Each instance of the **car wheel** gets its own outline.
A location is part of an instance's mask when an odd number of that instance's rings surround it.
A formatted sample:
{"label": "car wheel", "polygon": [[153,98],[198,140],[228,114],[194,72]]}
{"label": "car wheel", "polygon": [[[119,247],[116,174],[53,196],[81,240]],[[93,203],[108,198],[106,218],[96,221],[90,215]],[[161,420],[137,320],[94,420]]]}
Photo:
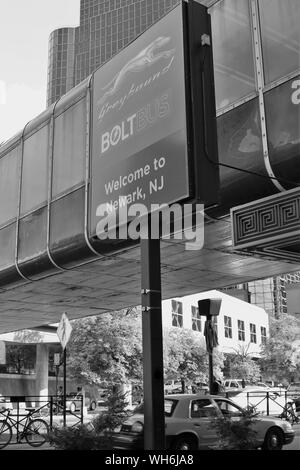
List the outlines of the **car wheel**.
{"label": "car wheel", "polygon": [[283,440],[283,435],[282,431],[278,428],[270,428],[266,434],[264,442],[262,448],[264,450],[280,450],[282,449],[284,438]]}
{"label": "car wheel", "polygon": [[90,404],[90,410],[93,411],[96,409],[96,402],[94,401],[93,400]]}
{"label": "car wheel", "polygon": [[197,450],[198,446],[197,445],[197,441],[195,437],[188,435],[178,436],[173,442],[171,448],[173,449],[185,451],[183,450]]}
{"label": "car wheel", "polygon": [[76,404],[73,402],[72,401],[69,407],[69,409],[71,413],[75,413],[76,409]]}

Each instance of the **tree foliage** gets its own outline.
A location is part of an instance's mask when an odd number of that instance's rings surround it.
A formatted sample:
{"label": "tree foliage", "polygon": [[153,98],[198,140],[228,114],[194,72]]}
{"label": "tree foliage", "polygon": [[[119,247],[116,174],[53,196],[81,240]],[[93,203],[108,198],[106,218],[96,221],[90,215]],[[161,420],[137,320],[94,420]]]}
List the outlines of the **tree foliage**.
{"label": "tree foliage", "polygon": [[270,318],[269,336],[265,344],[262,348],[261,358],[260,362],[262,370],[265,376],[274,380],[289,382],[294,375],[300,373],[299,366],[300,354],[295,342],[297,338],[297,331],[299,331],[299,320],[288,314],[284,314],[278,319],[274,318]]}
{"label": "tree foliage", "polygon": [[138,311],[132,311],[128,313],[125,310],[120,312],[107,313],[93,317],[79,320],[72,323],[72,332],[68,348],[68,368],[70,375],[84,383],[125,383],[131,380],[142,381],[142,346],[141,319]]}
{"label": "tree foliage", "polygon": [[[72,322],[73,331],[68,346],[68,373],[82,383],[122,384],[130,382],[142,384],[143,378],[142,335],[141,315],[140,310],[109,313]],[[179,378],[187,383],[208,382],[208,354],[206,350],[204,337],[197,332],[187,329],[173,327],[164,329],[164,372],[165,378]],[[221,370],[223,366],[223,355],[214,349],[213,363],[214,367],[214,372],[217,376],[221,376]]]}
{"label": "tree foliage", "polygon": [[[178,378],[187,383],[208,382],[208,355],[206,348],[204,337],[197,332],[189,329],[183,329],[175,327],[164,329],[164,359],[165,377],[170,378]],[[223,366],[223,355],[215,349],[213,357],[213,362],[214,372],[216,376],[221,376],[221,369]]]}
{"label": "tree foliage", "polygon": [[6,344],[6,368],[8,369],[12,368],[15,372],[19,374],[23,373],[27,369],[34,369],[35,365],[36,357],[36,346],[29,344],[19,344],[21,345],[13,344]]}
{"label": "tree foliage", "polygon": [[235,349],[233,353],[227,353],[225,362],[227,373],[231,378],[243,379],[247,382],[255,382],[259,380],[261,376],[261,369],[259,363],[251,358],[249,351],[249,344]]}

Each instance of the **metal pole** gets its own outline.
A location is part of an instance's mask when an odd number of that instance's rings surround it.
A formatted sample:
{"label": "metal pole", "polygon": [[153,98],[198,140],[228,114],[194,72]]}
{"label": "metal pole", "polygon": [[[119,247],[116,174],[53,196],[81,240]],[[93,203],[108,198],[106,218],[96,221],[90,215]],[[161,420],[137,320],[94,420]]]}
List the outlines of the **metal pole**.
{"label": "metal pole", "polygon": [[150,240],[141,240],[141,259],[142,281],[142,312],[143,350],[144,401],[144,449],[151,450],[165,449],[165,429],[164,406],[163,352],[162,318],[161,305],[161,282],[160,259],[160,239]]}
{"label": "metal pole", "polygon": [[49,426],[50,424],[50,430],[52,430],[53,426],[53,397],[51,394],[50,399],[50,404],[49,402],[50,408],[50,421]]}
{"label": "metal pole", "polygon": [[[210,394],[214,393],[213,392],[213,381],[214,383],[213,376],[213,347],[211,346],[209,346],[208,354],[209,366],[209,384]],[[212,326],[212,322],[211,315],[207,315],[206,318],[207,323],[211,326],[210,327]]]}
{"label": "metal pole", "polygon": [[66,427],[66,348],[64,348],[63,357],[63,391],[64,389],[63,396],[63,426]]}
{"label": "metal pole", "polygon": [[208,355],[209,363],[209,384],[210,394],[214,393],[213,392],[213,353],[211,350]]}

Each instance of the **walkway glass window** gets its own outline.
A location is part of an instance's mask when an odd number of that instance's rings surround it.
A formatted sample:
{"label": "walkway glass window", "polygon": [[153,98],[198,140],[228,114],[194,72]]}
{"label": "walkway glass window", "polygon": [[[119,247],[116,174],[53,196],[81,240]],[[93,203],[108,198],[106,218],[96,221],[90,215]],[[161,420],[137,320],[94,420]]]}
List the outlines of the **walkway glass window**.
{"label": "walkway glass window", "polygon": [[266,84],[285,76],[300,69],[300,29],[299,25],[300,9],[300,4],[299,0],[259,0],[260,17],[265,79]]}
{"label": "walkway glass window", "polygon": [[85,129],[86,121],[86,105],[85,100],[81,100],[66,111],[55,118],[54,156],[53,165],[53,175],[52,196],[53,198],[73,188],[80,183],[83,183],[85,178],[85,136],[81,129]]}
{"label": "walkway glass window", "polygon": [[22,167],[21,206],[21,215],[44,203],[47,204],[48,184],[48,150],[50,142],[49,141],[49,126],[47,125],[42,128],[25,139],[24,143],[24,147]]}
{"label": "walkway glass window", "polygon": [[225,107],[245,96],[255,91],[254,63],[250,23],[250,14],[248,0],[227,0],[215,4],[209,11],[211,15],[213,43],[213,51],[215,67],[216,104],[218,109]]}
{"label": "walkway glass window", "polygon": [[18,164],[19,148],[15,148],[9,152],[4,156],[0,160],[0,226],[11,220],[16,218],[17,214],[18,198],[18,189],[19,185],[18,174]]}

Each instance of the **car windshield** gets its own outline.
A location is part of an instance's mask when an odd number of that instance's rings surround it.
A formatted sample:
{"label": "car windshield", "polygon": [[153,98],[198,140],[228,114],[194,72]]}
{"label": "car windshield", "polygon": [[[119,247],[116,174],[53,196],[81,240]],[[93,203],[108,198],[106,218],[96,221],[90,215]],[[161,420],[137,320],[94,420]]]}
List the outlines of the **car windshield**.
{"label": "car windshield", "polygon": [[[165,415],[167,417],[173,416],[172,415],[178,402],[178,400],[174,399],[165,399],[164,403]],[[144,403],[143,403],[139,405],[134,409],[134,413],[144,414]]]}

